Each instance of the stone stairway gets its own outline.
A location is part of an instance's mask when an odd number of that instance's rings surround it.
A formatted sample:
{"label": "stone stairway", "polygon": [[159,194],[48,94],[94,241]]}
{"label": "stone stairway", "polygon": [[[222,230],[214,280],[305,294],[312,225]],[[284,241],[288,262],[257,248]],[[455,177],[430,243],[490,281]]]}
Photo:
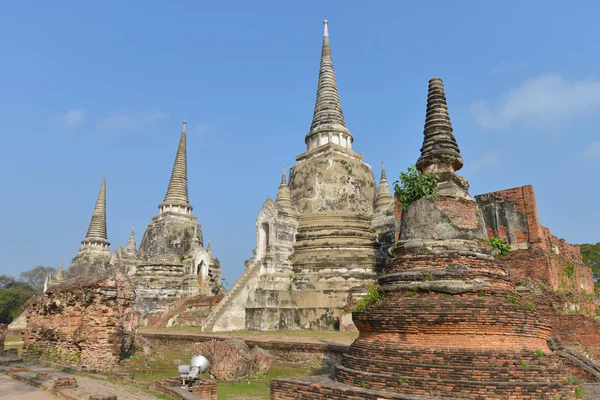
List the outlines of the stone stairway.
{"label": "stone stairway", "polygon": [[556,351],[556,354],[565,359],[578,366],[595,378],[596,382],[600,382],[600,367],[597,363],[578,352],[572,349],[567,348]]}
{"label": "stone stairway", "polygon": [[231,311],[232,306],[235,306],[234,302],[250,281],[257,277],[260,270],[261,263],[254,259],[248,266],[241,276],[218,304],[204,321],[201,328],[201,332],[214,332],[214,326],[225,313]]}

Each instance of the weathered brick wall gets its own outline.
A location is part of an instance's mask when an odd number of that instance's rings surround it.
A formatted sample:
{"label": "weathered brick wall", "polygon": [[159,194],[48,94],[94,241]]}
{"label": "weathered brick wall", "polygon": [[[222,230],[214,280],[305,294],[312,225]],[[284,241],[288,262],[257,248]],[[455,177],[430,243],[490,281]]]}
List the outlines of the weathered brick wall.
{"label": "weathered brick wall", "polygon": [[166,308],[167,312],[159,312],[151,314],[147,320],[147,326],[154,327],[183,326],[200,326],[203,320],[207,318],[213,308],[221,301],[224,296],[220,294],[215,296],[207,296],[203,295],[191,298],[181,299],[174,302],[169,300],[164,300],[169,305],[158,305],[157,308]]}
{"label": "weathered brick wall", "polygon": [[539,246],[546,246],[543,239],[544,234],[538,216],[533,185],[520,187],[483,194],[475,197],[479,206],[483,213],[488,231],[488,236],[501,238],[515,248],[529,248]]}
{"label": "weathered brick wall", "polygon": [[[348,351],[348,345],[329,343],[304,343],[280,341],[268,340],[249,340],[247,339],[243,341],[252,349],[256,347],[266,350],[275,357],[290,361],[301,361],[322,362],[327,365],[334,364],[340,359],[342,354]],[[221,337],[210,335],[186,334],[175,335],[171,334],[149,333],[144,333],[143,337],[155,346],[164,346],[188,344],[207,342],[214,340],[227,340],[231,337]]]}
{"label": "weathered brick wall", "polygon": [[596,304],[595,296],[576,293],[562,294],[547,290],[534,294],[522,296],[522,301],[531,301],[535,306],[535,311],[546,321],[551,325],[552,329],[550,336],[555,339],[559,337],[560,341],[555,341],[559,348],[569,347],[591,356],[596,360],[600,360],[600,325],[594,320],[595,316]]}
{"label": "weathered brick wall", "polygon": [[477,203],[482,211],[489,237],[499,237],[513,248],[513,252],[503,258],[504,264],[511,272],[512,280],[535,278],[542,281],[553,290],[570,291],[593,293],[594,289],[594,283],[590,269],[583,263],[578,246],[569,244],[563,239],[558,238],[552,235],[549,229],[541,225],[537,211],[535,195],[533,186],[529,185],[520,187],[498,191],[476,196]]}
{"label": "weathered brick wall", "polygon": [[30,300],[27,316],[27,327],[23,334],[25,351],[30,355],[37,355],[63,363],[76,364],[95,369],[110,369],[117,365],[122,354],[130,349],[139,322],[137,314],[133,310],[132,304],[135,298],[133,287],[125,274],[118,268],[113,268],[109,274],[98,278],[76,278],[51,288],[43,295]]}

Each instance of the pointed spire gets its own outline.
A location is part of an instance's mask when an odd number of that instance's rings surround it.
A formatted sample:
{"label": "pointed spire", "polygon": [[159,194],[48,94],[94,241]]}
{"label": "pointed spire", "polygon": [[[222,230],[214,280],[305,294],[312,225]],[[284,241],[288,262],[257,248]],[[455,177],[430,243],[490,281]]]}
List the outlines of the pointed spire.
{"label": "pointed spire", "polygon": [[349,136],[348,140],[352,141],[353,139],[346,126],[338,92],[331,53],[328,28],[328,21],[325,19],[321,59],[317,94],[312,123],[309,133],[305,139],[308,144],[311,136],[318,133],[344,133]]}
{"label": "pointed spire", "polygon": [[61,260],[59,267],[56,273],[55,278],[57,280],[62,280],[64,277],[63,265],[63,261]]}
{"label": "pointed spire", "polygon": [[212,259],[212,253],[211,242],[209,238],[208,240],[207,246],[206,250],[210,258]]}
{"label": "pointed spire", "polygon": [[459,170],[463,165],[463,161],[454,134],[449,115],[445,93],[442,78],[432,78],[429,82],[426,117],[424,129],[424,141],[421,150],[421,155],[416,164],[417,168],[421,171],[430,172],[453,172]]}
{"label": "pointed spire", "polygon": [[381,177],[377,193],[375,205],[375,211],[382,211],[388,208],[394,202],[389,184],[387,180],[384,163],[382,160],[382,166]]}
{"label": "pointed spire", "polygon": [[280,185],[277,192],[276,203],[283,207],[285,209],[294,209],[291,201],[291,196],[289,188],[286,182],[286,170],[284,166],[282,169],[282,176]]}
{"label": "pointed spire", "polygon": [[380,180],[385,180],[387,181],[386,173],[385,168],[384,161],[382,161],[381,165],[381,176]]}
{"label": "pointed spire", "polygon": [[194,229],[193,234],[191,240],[191,244],[189,252],[190,255],[195,255],[200,248],[202,248],[200,241],[198,237],[198,225],[194,223]]}
{"label": "pointed spire", "polygon": [[282,175],[280,185],[287,185],[286,182],[286,170],[284,165],[282,168]]}
{"label": "pointed spire", "polygon": [[126,246],[125,249],[128,253],[135,253],[137,250],[137,246],[135,236],[135,228],[133,224],[132,227],[131,232]]}
{"label": "pointed spire", "polygon": [[106,212],[106,173],[104,175],[99,194],[97,200],[89,226],[85,239],[82,242],[82,244],[91,243],[97,243],[109,246],[107,239]]}
{"label": "pointed spire", "polygon": [[186,132],[186,121],[183,121],[183,126],[180,140],[166,195],[163,202],[159,206],[159,208],[166,205],[182,206],[189,209],[191,211],[192,207],[189,202],[188,195],[187,168]]}

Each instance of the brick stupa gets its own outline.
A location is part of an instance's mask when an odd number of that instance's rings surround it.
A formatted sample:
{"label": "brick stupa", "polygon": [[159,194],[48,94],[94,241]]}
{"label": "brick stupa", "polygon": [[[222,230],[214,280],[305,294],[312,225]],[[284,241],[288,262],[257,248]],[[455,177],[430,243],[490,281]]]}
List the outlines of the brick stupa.
{"label": "brick stupa", "polygon": [[464,165],[450,122],[442,80],[430,79],[424,141],[417,167],[421,172],[438,174],[439,179],[437,195],[415,201],[402,213],[401,230],[391,265],[378,279],[384,293],[384,301],[366,311],[353,313],[353,320],[361,333],[337,367],[333,376],[275,380],[271,384],[271,398],[276,400],[307,399],[521,399],[574,399],[574,387],[561,363],[548,347],[546,341],[551,329],[527,303],[521,302],[505,270],[495,260],[493,250],[487,243],[487,234],[481,211],[468,193],[468,182],[454,173]]}

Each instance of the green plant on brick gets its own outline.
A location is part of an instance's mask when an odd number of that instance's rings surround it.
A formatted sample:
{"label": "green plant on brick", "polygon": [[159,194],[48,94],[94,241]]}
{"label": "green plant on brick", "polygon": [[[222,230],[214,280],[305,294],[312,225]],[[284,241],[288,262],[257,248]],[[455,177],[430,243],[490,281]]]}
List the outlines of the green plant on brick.
{"label": "green plant on brick", "polygon": [[528,368],[528,364],[524,361],[522,361],[521,360],[520,365],[523,369],[527,369]]}
{"label": "green plant on brick", "polygon": [[534,353],[537,357],[542,358],[544,355],[543,351],[540,349],[536,349],[534,352]]}
{"label": "green plant on brick", "polygon": [[489,244],[494,248],[499,251],[499,255],[505,255],[507,254],[511,251],[511,247],[501,239],[499,238],[493,237],[488,239]]}
{"label": "green plant on brick", "polygon": [[567,260],[565,268],[565,272],[568,278],[571,279],[572,279],[575,273],[575,266],[572,262],[568,261]]}
{"label": "green plant on brick", "polygon": [[439,179],[438,175],[422,173],[416,169],[415,165],[411,165],[406,172],[401,172],[399,179],[393,183],[395,196],[404,211],[411,204],[420,199],[430,196],[435,196],[437,191],[437,186]]}
{"label": "green plant on brick", "polygon": [[580,399],[585,398],[586,394],[587,394],[583,387],[584,386],[577,386],[575,389],[575,394],[576,398]]}
{"label": "green plant on brick", "polygon": [[352,309],[353,312],[362,312],[366,311],[372,307],[381,304],[384,298],[384,294],[382,288],[378,285],[368,285],[367,288],[367,293],[364,297],[357,301],[355,305]]}
{"label": "green plant on brick", "polygon": [[518,304],[523,308],[529,310],[533,310],[535,306],[533,302],[529,301],[525,301]]}

